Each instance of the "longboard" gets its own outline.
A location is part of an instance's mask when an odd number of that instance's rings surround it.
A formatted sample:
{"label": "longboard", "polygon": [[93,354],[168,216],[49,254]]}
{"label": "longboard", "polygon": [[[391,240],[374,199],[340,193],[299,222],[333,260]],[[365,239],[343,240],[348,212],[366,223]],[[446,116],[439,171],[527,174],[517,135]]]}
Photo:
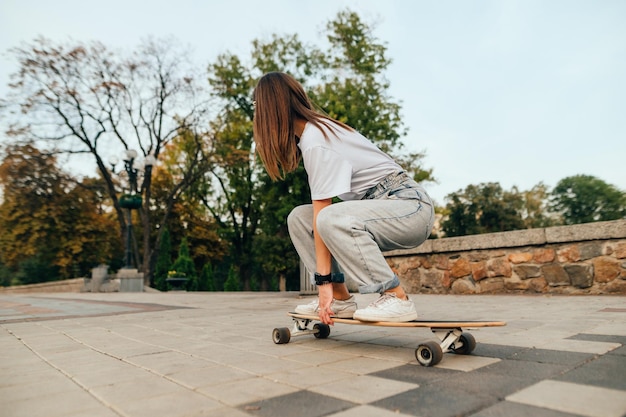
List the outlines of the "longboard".
{"label": "longboard", "polygon": [[[462,328],[472,328],[506,326],[506,322],[500,321],[463,321],[417,320],[406,322],[368,322],[345,318],[333,318],[335,323],[354,325],[390,327],[414,327],[429,328],[438,338],[441,342],[429,341],[419,344],[415,352],[416,360],[423,366],[433,366],[439,363],[443,357],[443,353],[451,352],[466,355],[471,353],[476,348],[476,340],[470,333],[464,332]],[[292,337],[311,334],[320,339],[326,339],[330,334],[330,326],[320,322],[317,315],[307,315],[292,312],[287,313],[294,321],[293,328],[274,328],[272,336],[275,344],[287,344]],[[318,321],[310,327],[312,323]]]}

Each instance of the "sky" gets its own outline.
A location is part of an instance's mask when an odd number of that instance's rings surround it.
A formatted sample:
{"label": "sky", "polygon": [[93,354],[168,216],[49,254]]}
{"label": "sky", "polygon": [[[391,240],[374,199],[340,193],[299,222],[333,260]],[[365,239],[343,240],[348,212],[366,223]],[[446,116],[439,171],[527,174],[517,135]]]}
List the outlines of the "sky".
{"label": "sky", "polygon": [[172,36],[192,48],[194,61],[203,68],[225,51],[247,57],[254,39],[267,39],[272,35],[298,35],[302,41],[321,46],[327,44],[323,34],[324,24],[346,8],[358,13],[364,21],[375,24],[374,36],[386,44],[392,63],[385,74],[391,85],[389,95],[403,107],[401,113],[408,135],[403,139],[408,150],[425,152],[424,167],[431,168],[438,182],[426,187],[439,206],[445,204],[445,196],[471,185],[497,181],[506,191],[515,186],[522,192],[542,182],[552,188],[565,177],[581,174],[592,175],[626,192],[626,0],[294,0],[174,0],[110,0],[103,2],[68,0],[0,0],[0,97],[7,95],[9,75],[17,70],[17,63],[6,51],[41,35],[55,41],[99,41],[112,48],[133,48],[148,37]]}

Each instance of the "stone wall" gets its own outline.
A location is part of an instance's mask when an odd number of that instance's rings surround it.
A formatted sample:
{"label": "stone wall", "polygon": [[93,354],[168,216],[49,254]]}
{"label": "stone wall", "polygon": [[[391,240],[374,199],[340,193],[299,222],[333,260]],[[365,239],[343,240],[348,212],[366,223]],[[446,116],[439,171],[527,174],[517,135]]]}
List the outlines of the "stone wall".
{"label": "stone wall", "polygon": [[84,278],[75,278],[73,279],[54,281],[25,285],[2,287],[0,287],[0,293],[5,294],[41,293],[52,293],[75,292],[80,292],[84,284]]}
{"label": "stone wall", "polygon": [[399,250],[384,253],[388,262],[396,272],[408,293],[461,294],[502,293],[597,294],[626,294],[626,220],[610,221],[568,226],[564,226],[429,240],[419,247],[411,250]]}

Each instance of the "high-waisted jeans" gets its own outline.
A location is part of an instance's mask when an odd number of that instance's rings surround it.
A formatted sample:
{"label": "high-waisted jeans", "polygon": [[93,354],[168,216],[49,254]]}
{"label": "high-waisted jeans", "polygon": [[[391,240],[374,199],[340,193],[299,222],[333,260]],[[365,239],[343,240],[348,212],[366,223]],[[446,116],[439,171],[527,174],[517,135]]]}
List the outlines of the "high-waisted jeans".
{"label": "high-waisted jeans", "polygon": [[[351,279],[357,282],[361,293],[380,293],[400,285],[400,281],[387,263],[382,252],[391,250],[412,248],[418,246],[428,238],[431,232],[434,220],[434,208],[431,200],[422,187],[403,172],[390,175],[366,193],[362,200],[351,200],[333,204],[325,208],[317,216],[317,230],[332,255],[332,273],[344,273],[347,279]],[[316,262],[313,229],[313,205],[297,206],[288,217],[288,226],[291,239],[304,265],[311,274],[311,281],[314,285],[313,274],[316,269]]]}

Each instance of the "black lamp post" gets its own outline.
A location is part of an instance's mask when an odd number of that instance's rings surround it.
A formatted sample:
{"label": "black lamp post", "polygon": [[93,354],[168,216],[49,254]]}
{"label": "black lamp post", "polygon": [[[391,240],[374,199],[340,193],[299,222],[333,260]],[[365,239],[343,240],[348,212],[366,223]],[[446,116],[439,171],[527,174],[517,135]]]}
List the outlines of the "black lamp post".
{"label": "black lamp post", "polygon": [[[138,174],[144,167],[148,168],[155,164],[156,160],[152,154],[146,156],[143,162],[140,166],[135,166],[137,155],[137,151],[128,148],[123,156],[124,168],[128,176],[128,193],[123,194],[119,200],[120,206],[127,210],[126,226],[125,269],[132,269],[132,210],[141,208],[142,198],[141,193],[138,189]],[[115,172],[115,165],[119,162],[116,156],[112,156],[109,161],[112,167],[112,172]]]}

